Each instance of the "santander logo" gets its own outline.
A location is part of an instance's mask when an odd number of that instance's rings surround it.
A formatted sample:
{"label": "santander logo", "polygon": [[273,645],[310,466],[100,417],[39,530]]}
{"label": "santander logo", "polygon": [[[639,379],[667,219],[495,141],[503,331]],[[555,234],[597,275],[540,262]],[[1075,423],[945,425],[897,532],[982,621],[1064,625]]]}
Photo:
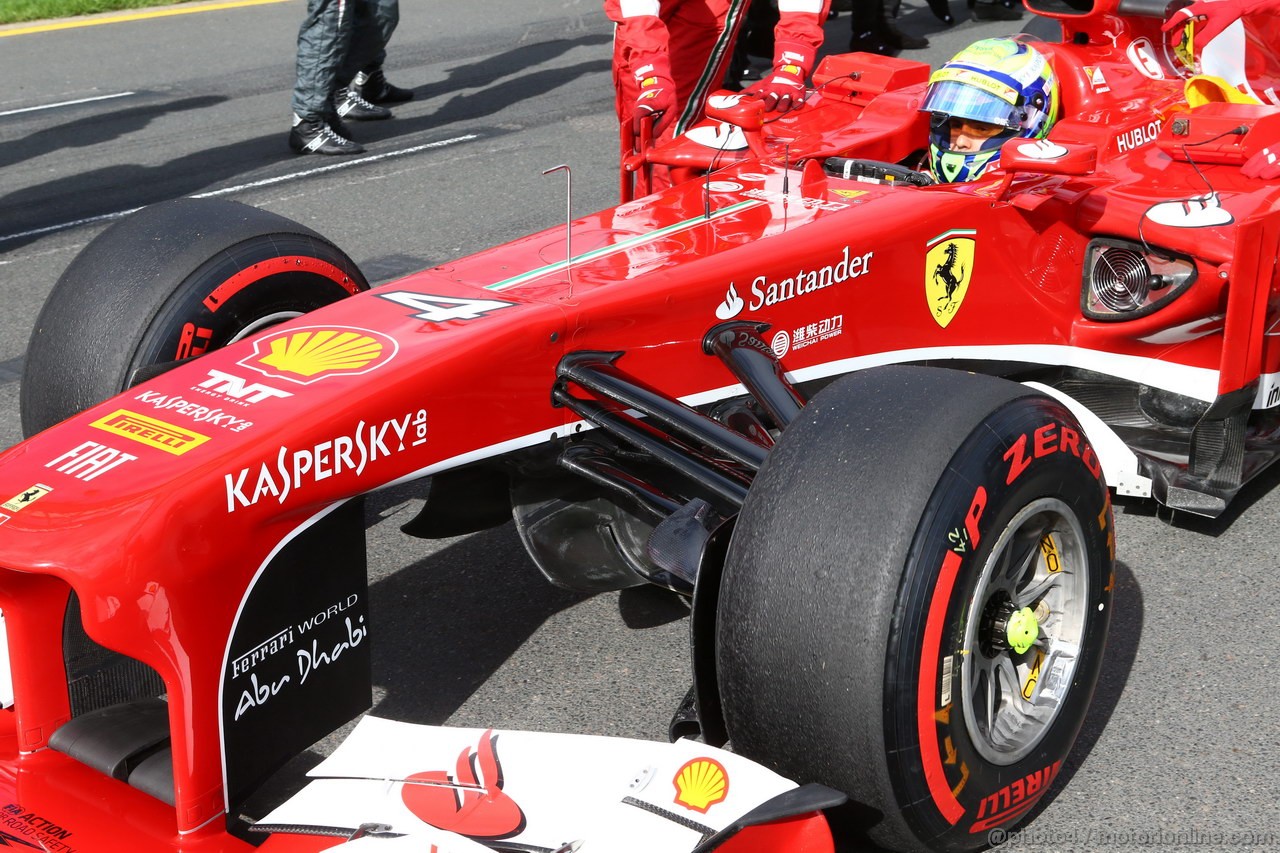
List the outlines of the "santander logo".
{"label": "santander logo", "polygon": [[728,320],[738,316],[747,306],[752,311],[758,311],[859,277],[868,273],[874,251],[852,254],[849,246],[844,246],[838,259],[814,269],[801,269],[773,281],[765,274],[756,276],[750,283],[750,305],[746,305],[737,291],[734,283],[729,284],[724,301],[717,306],[715,313],[720,320]]}
{"label": "santander logo", "polygon": [[717,306],[715,313],[718,318],[722,320],[729,320],[739,315],[745,306],[745,302],[738,294],[734,284],[730,284],[725,299],[721,304]]}

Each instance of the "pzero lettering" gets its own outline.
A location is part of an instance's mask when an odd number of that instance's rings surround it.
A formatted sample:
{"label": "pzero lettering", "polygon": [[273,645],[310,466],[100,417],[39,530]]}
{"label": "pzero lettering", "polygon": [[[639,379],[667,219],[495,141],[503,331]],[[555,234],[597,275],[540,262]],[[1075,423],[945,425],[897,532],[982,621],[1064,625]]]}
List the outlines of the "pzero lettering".
{"label": "pzero lettering", "polygon": [[1095,477],[1101,476],[1101,464],[1091,446],[1077,430],[1050,421],[1032,432],[1022,434],[1004,454],[1003,458],[1010,463],[1005,484],[1012,484],[1030,465],[1033,460],[1058,452],[1066,452],[1080,459]]}

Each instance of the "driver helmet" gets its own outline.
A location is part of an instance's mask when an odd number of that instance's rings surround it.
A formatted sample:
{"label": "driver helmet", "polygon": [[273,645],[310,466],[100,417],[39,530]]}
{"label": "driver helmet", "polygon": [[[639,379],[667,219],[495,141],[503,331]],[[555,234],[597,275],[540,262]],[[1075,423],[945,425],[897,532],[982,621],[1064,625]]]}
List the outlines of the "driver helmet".
{"label": "driver helmet", "polygon": [[936,180],[946,183],[975,180],[998,160],[1002,143],[1014,137],[1038,139],[1046,136],[1060,112],[1057,78],[1043,55],[1026,43],[1006,37],[984,39],[966,47],[932,74],[921,110],[931,114],[929,168]]}

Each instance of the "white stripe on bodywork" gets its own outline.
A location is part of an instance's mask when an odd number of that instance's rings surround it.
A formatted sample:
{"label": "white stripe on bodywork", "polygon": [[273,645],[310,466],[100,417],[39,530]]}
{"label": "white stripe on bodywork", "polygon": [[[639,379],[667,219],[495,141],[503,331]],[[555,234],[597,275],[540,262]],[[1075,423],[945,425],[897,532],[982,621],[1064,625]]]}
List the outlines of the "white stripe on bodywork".
{"label": "white stripe on bodywork", "polygon": [[[962,347],[906,350],[829,362],[786,373],[788,380],[797,383],[836,376],[876,366],[930,360],[1013,361],[1060,366],[1072,366],[1151,385],[1209,401],[1213,399],[1217,378],[1216,372],[1130,356],[1123,356],[1063,346],[1035,345],[1019,345],[1000,347]],[[1138,477],[1132,452],[1121,441],[1118,446],[1109,441],[1115,434],[1077,401],[1033,383],[1026,383],[1031,387],[1047,390],[1077,413],[1102,461],[1109,485],[1135,489],[1125,494],[1142,494],[1144,478]],[[584,421],[575,421],[566,425],[520,436],[443,460],[386,484],[393,486],[468,464],[594,429],[592,425]],[[736,383],[683,396],[680,401],[692,407],[702,406],[747,393],[743,385]],[[1192,387],[1214,389],[1202,398]],[[1156,375],[1168,385],[1155,381]]]}
{"label": "white stripe on bodywork", "polygon": [[577,255],[567,260],[546,265],[516,276],[485,286],[487,290],[502,291],[566,268],[572,264],[594,260],[650,242],[765,203],[759,200],[749,200],[734,204],[716,211],[707,216],[702,215],[623,240],[617,243]]}
{"label": "white stripe on bodywork", "polygon": [[1269,409],[1280,405],[1280,373],[1262,374],[1259,378],[1258,391],[1253,404],[1253,409]]}
{"label": "white stripe on bodywork", "polygon": [[1079,421],[1103,468],[1105,482],[1121,495],[1145,498],[1151,497],[1151,479],[1139,473],[1136,456],[1115,432],[1082,403],[1054,388],[1035,382],[1026,382],[1026,386],[1056,398],[1069,408]]}
{"label": "white stripe on bodywork", "polygon": [[812,13],[816,14],[822,12],[823,0],[778,0],[778,9],[780,13]]}
{"label": "white stripe on bodywork", "polygon": [[1023,345],[969,346],[913,349],[872,354],[803,368],[790,374],[798,382],[845,373],[878,365],[935,360],[1009,361],[1080,368],[1156,387],[1211,403],[1217,397],[1218,371],[1176,364],[1155,359],[1111,353],[1071,346],[1029,344]]}

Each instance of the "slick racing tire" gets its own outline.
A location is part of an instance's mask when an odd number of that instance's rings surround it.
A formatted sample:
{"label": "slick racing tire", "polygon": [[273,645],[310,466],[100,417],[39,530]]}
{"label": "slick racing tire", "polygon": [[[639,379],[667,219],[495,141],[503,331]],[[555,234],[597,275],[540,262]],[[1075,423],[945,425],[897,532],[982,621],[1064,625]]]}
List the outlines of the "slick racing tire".
{"label": "slick racing tire", "polygon": [[727,731],[736,750],[802,782],[822,782],[846,792],[855,804],[845,815],[883,815],[856,828],[889,849],[960,851],[984,848],[1024,817],[1051,784],[1081,727],[1098,676],[1110,617],[1114,539],[1110,503],[1097,458],[1074,417],[1060,403],[1009,381],[939,369],[888,366],[849,376],[821,391],[784,432],[749,490],[728,551],[717,616],[717,668]]}
{"label": "slick racing tire", "polygon": [[28,437],[114,395],[173,364],[232,343],[259,330],[369,288],[365,278],[347,255],[314,231],[275,214],[226,200],[181,199],[150,206],[106,229],[76,257],[54,287],[40,313],[29,344],[21,386],[20,405],[23,431]]}

